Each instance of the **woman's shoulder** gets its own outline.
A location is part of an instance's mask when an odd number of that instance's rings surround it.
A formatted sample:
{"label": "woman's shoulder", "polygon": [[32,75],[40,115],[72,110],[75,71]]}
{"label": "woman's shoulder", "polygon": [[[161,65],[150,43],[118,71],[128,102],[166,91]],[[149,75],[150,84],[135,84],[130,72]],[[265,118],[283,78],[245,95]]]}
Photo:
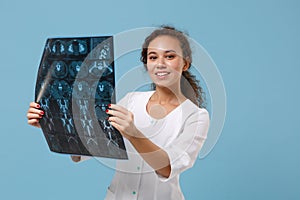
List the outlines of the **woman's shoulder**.
{"label": "woman's shoulder", "polygon": [[183,109],[188,112],[187,115],[192,116],[196,116],[200,117],[199,116],[207,118],[209,118],[209,113],[207,109],[206,108],[202,108],[198,106],[190,100],[188,98],[185,102]]}

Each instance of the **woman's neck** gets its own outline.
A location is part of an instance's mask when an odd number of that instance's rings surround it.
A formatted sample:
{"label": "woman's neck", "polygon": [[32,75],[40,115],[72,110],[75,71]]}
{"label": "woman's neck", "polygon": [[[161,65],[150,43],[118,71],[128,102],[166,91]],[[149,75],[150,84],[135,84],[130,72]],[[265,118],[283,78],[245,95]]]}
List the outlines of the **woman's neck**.
{"label": "woman's neck", "polygon": [[182,93],[180,89],[170,89],[165,87],[157,86],[156,87],[155,93],[152,96],[151,100],[156,102],[162,105],[165,104],[171,103],[172,104],[181,104],[184,100],[185,102],[186,98]]}

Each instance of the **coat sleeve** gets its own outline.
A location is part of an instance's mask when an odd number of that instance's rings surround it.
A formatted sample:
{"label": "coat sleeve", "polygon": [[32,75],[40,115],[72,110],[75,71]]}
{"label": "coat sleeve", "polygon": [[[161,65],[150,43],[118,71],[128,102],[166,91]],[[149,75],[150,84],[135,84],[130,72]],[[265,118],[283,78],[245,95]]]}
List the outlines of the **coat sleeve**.
{"label": "coat sleeve", "polygon": [[200,109],[200,111],[194,113],[188,117],[184,124],[181,132],[176,139],[167,146],[163,148],[167,154],[168,154],[171,166],[171,172],[168,178],[157,175],[160,181],[165,182],[171,179],[187,169],[193,166],[198,154],[204,143],[206,139],[209,126],[209,115],[206,109]]}

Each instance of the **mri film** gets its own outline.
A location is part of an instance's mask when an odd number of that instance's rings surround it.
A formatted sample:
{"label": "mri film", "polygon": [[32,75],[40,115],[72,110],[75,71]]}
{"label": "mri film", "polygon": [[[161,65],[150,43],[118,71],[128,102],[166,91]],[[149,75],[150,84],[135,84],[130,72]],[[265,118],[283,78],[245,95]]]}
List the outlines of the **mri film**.
{"label": "mri film", "polygon": [[115,80],[113,46],[113,36],[102,36],[100,37],[62,38],[51,38],[47,39],[38,71],[35,89],[35,101],[40,104],[41,108],[45,113],[40,122],[46,140],[51,151],[59,153],[78,155],[82,155],[120,159],[127,159],[127,155],[123,139],[119,131],[114,128],[107,119],[108,117],[105,111],[110,103],[115,103],[115,96],[114,92]]}

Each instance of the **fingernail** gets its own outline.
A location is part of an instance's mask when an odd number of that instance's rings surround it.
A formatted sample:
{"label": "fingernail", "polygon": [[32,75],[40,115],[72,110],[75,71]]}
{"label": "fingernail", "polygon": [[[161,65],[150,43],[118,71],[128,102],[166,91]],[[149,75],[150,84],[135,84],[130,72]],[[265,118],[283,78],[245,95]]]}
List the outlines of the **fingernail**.
{"label": "fingernail", "polygon": [[111,104],[108,104],[109,109],[111,106]]}
{"label": "fingernail", "polygon": [[107,108],[105,112],[108,113],[109,110]]}
{"label": "fingernail", "polygon": [[41,111],[40,114],[43,115],[44,115],[44,111]]}
{"label": "fingernail", "polygon": [[37,104],[37,108],[40,108],[40,106],[41,105]]}

